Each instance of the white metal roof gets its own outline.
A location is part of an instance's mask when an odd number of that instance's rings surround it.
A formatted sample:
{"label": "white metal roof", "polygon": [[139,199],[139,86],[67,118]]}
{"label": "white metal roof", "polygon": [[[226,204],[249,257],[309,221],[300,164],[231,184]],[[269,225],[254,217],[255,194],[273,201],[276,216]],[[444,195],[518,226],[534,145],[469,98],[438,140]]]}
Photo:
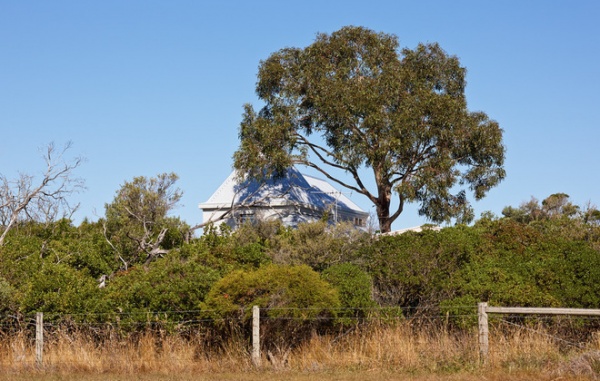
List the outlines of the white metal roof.
{"label": "white metal roof", "polygon": [[283,205],[301,205],[325,209],[334,205],[341,211],[349,211],[367,214],[341,191],[337,189],[325,180],[310,176],[301,174],[296,168],[292,167],[284,178],[273,180],[266,180],[263,184],[253,180],[247,180],[238,185],[236,178],[236,171],[232,172],[222,184],[207,201],[198,205],[201,209],[206,210],[227,208],[232,205],[245,205],[249,206],[266,205],[272,206]]}

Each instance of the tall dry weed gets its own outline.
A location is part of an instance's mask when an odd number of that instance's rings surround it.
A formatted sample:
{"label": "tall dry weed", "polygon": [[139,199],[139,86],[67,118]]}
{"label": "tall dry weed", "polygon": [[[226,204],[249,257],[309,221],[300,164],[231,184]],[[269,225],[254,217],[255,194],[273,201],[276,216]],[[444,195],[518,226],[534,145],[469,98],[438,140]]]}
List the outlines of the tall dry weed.
{"label": "tall dry weed", "polygon": [[[65,373],[81,372],[126,374],[143,373],[168,373],[173,374],[195,372],[209,373],[229,369],[239,369],[240,365],[250,369],[249,353],[245,348],[247,343],[233,341],[226,343],[217,351],[213,348],[207,348],[207,342],[202,334],[185,337],[153,331],[128,336],[108,335],[101,341],[96,336],[82,331],[65,331],[57,330],[45,336],[43,363],[43,369],[54,372]],[[0,369],[7,372],[23,372],[38,369],[35,359],[35,344],[33,339],[23,332],[10,336],[5,336],[0,345]]]}
{"label": "tall dry weed", "polygon": [[[476,330],[452,330],[440,325],[420,325],[410,321],[403,321],[392,325],[380,324],[360,325],[325,335],[315,335],[297,348],[276,348],[267,353],[262,353],[262,370],[313,372],[345,370],[383,371],[417,373],[440,373],[469,372],[481,369]],[[122,374],[153,373],[174,374],[238,372],[255,370],[250,359],[250,344],[248,338],[239,335],[216,347],[217,338],[211,337],[200,331],[181,335],[155,330],[126,335],[108,331],[101,333],[82,330],[58,330],[51,331],[46,337],[43,370],[60,373],[99,373]],[[491,330],[489,360],[485,366],[485,370],[548,372],[560,374],[573,374],[577,371],[600,372],[600,335],[595,335],[585,349],[574,348],[569,352],[541,327],[534,329],[519,327],[500,327]],[[0,337],[0,369],[10,374],[36,370],[33,338],[24,331]]]}
{"label": "tall dry weed", "polygon": [[378,325],[366,327],[357,327],[347,332],[341,332],[337,335],[321,336],[315,337],[295,351],[290,358],[290,366],[302,369],[307,369],[328,367],[339,368],[356,367],[370,369],[380,369],[414,371],[439,371],[465,368],[470,367],[477,361],[477,349],[474,345],[473,340],[474,335],[433,328],[415,327],[409,321],[391,326]]}

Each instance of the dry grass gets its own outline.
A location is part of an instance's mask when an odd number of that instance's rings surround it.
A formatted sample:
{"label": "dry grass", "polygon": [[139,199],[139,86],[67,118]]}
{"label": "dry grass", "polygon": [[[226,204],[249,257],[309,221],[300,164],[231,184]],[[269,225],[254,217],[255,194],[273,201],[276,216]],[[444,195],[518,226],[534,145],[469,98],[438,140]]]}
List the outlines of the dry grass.
{"label": "dry grass", "polygon": [[596,336],[585,349],[564,349],[551,336],[524,329],[502,329],[491,333],[489,362],[485,365],[480,364],[477,342],[477,333],[473,331],[454,332],[442,328],[416,327],[407,322],[393,326],[359,327],[337,335],[317,336],[292,351],[283,348],[272,350],[270,356],[263,352],[261,369],[255,369],[251,363],[248,342],[242,339],[233,340],[219,350],[210,347],[201,334],[190,338],[160,333],[147,333],[125,338],[109,335],[101,341],[83,332],[55,332],[47,337],[42,369],[35,365],[34,342],[23,333],[3,337],[0,341],[0,380],[133,380],[264,380],[277,379],[302,380],[480,380],[589,380],[600,379],[600,335]]}
{"label": "dry grass", "polygon": [[111,374],[52,374],[48,373],[0,375],[1,381],[119,381],[231,381],[235,380],[252,381],[273,381],[277,380],[296,381],[479,381],[483,380],[488,381],[578,381],[589,380],[588,378],[574,377],[557,377],[536,373],[519,372],[511,373],[475,373],[414,375],[408,374],[384,372],[348,371],[309,373],[303,372],[288,371],[284,373],[278,372],[247,372],[208,374],[178,374],[174,375],[162,374],[137,374],[133,375]]}

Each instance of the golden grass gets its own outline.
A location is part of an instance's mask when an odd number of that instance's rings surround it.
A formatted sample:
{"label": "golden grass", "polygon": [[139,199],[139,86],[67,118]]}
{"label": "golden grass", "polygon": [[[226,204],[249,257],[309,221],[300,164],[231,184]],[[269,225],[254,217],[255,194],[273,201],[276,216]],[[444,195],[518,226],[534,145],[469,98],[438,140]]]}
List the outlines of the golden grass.
{"label": "golden grass", "polygon": [[210,347],[201,333],[190,338],[162,333],[150,332],[126,338],[108,335],[101,340],[86,333],[57,331],[47,335],[42,368],[36,366],[33,340],[22,333],[1,337],[0,342],[0,380],[138,380],[276,380],[420,380],[590,380],[600,378],[600,335],[595,335],[585,348],[564,348],[549,335],[522,328],[500,329],[490,333],[490,356],[486,365],[480,363],[476,330],[450,331],[443,328],[416,327],[407,322],[392,326],[357,327],[349,331],[333,335],[316,335],[299,347],[292,350],[277,348],[262,354],[262,367],[255,369],[250,361],[249,346],[246,339],[232,340],[219,350]]}

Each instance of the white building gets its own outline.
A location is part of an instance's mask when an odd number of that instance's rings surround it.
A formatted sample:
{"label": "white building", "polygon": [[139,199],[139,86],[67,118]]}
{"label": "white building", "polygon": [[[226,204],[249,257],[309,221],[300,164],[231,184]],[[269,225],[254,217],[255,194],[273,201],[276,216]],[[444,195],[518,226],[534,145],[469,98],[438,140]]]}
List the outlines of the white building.
{"label": "white building", "polygon": [[284,178],[276,180],[267,180],[261,183],[254,180],[247,180],[239,184],[236,181],[236,175],[234,171],[206,202],[200,204],[199,208],[203,210],[203,222],[219,224],[223,222],[234,228],[247,221],[280,219],[285,226],[296,226],[300,223],[318,221],[326,215],[331,223],[348,221],[360,228],[366,228],[369,215],[354,203],[342,192],[338,190],[326,181],[310,176],[301,174],[296,168],[290,168]]}

